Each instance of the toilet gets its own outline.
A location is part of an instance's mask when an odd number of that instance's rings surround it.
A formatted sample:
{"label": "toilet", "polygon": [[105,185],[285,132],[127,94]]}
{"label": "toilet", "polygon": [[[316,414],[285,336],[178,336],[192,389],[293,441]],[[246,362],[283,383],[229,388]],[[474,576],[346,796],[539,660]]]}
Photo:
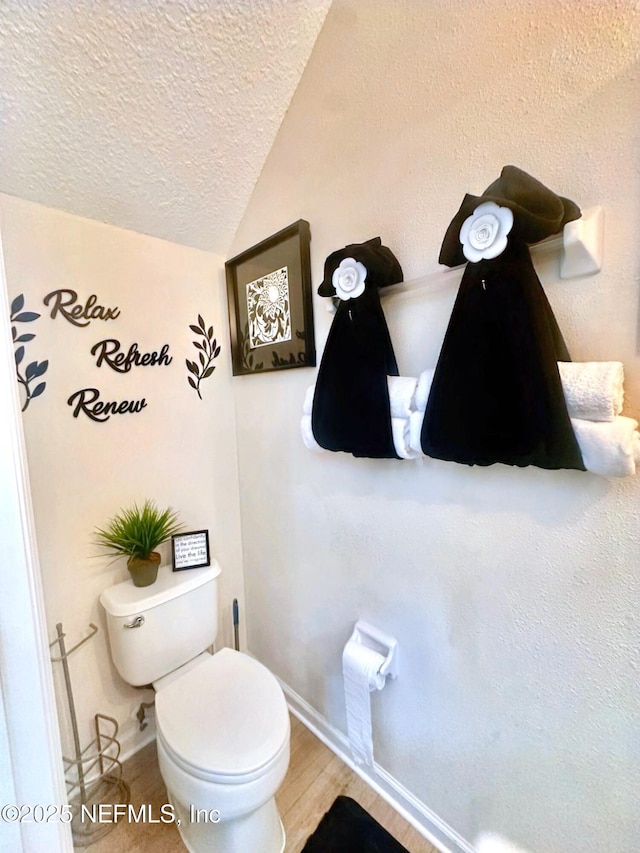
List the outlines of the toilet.
{"label": "toilet", "polygon": [[290,723],[284,695],[275,677],[261,664],[246,654],[227,648],[209,654],[218,630],[218,577],[221,569],[215,560],[209,567],[173,572],[170,566],[160,568],[157,581],[149,587],[135,587],[130,579],[104,590],[99,599],[106,612],[112,660],[120,676],[132,686],[153,686],[156,692],[157,746],[159,765],[182,839],[191,853],[248,853],[282,853],[286,839],[274,798],[289,765]]}

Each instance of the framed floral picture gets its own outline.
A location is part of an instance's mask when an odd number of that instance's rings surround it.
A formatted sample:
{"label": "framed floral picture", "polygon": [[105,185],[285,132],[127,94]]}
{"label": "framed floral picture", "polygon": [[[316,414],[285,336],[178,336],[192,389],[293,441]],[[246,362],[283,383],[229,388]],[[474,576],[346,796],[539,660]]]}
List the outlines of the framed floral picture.
{"label": "framed floral picture", "polygon": [[313,367],[316,363],[311,290],[310,255],[310,225],[304,219],[298,221],[225,263],[228,298],[233,374],[239,375],[298,367]]}

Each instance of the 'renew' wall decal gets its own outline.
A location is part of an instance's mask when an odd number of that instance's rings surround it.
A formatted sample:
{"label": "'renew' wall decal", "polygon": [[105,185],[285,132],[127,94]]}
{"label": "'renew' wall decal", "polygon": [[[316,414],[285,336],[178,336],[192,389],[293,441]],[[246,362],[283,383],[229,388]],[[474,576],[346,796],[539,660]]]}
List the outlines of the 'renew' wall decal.
{"label": "'renew' wall decal", "polygon": [[75,392],[67,399],[67,404],[73,407],[73,417],[77,418],[81,412],[95,422],[107,422],[112,415],[135,413],[141,412],[147,405],[146,399],[117,401],[109,402],[100,400],[100,391],[96,388],[85,388]]}
{"label": "'renew' wall decal", "polygon": [[201,315],[198,315],[198,325],[190,325],[189,327],[201,340],[192,341],[194,347],[198,350],[198,362],[185,359],[187,369],[191,375],[187,377],[189,384],[197,393],[201,400],[200,385],[201,381],[210,377],[213,373],[216,366],[212,362],[220,355],[221,347],[214,336],[213,326],[207,327]]}
{"label": "'renew' wall decal", "polygon": [[27,364],[23,374],[21,367],[25,354],[25,344],[35,338],[35,333],[25,333],[19,334],[15,323],[31,322],[39,318],[40,314],[29,311],[23,311],[24,303],[24,295],[20,294],[12,301],[10,311],[10,318],[12,325],[12,336],[15,348],[14,353],[17,379],[25,395],[22,411],[26,410],[31,400],[41,395],[45,391],[46,381],[40,381],[33,387],[33,383],[45,373],[48,367],[48,359],[41,362],[33,361]]}
{"label": "'renew' wall decal", "polygon": [[138,349],[138,344],[133,342],[126,353],[121,349],[121,343],[116,339],[109,338],[98,342],[91,348],[91,354],[96,356],[96,366],[100,367],[103,363],[120,373],[127,373],[135,366],[167,366],[172,363],[173,357],[169,355],[169,344],[164,344],[160,350],[144,353]]}
{"label": "'renew' wall decal", "polygon": [[74,290],[62,288],[51,292],[44,297],[43,302],[47,307],[52,301],[50,316],[54,320],[59,314],[76,327],[87,327],[92,320],[96,319],[105,321],[116,318],[121,314],[118,307],[110,308],[97,304],[97,295],[91,294],[84,304],[78,301],[78,295]]}

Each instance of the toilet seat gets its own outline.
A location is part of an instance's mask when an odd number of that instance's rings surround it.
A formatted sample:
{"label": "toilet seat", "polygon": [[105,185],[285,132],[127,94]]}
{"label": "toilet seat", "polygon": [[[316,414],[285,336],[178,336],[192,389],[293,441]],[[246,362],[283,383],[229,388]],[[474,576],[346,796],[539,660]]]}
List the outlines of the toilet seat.
{"label": "toilet seat", "polygon": [[186,773],[204,780],[234,785],[248,782],[268,772],[269,766],[279,761],[283,751],[288,751],[289,737],[289,716],[283,693],[275,677],[258,661],[242,653],[225,648],[161,688],[156,695],[156,714],[158,737],[171,760]]}

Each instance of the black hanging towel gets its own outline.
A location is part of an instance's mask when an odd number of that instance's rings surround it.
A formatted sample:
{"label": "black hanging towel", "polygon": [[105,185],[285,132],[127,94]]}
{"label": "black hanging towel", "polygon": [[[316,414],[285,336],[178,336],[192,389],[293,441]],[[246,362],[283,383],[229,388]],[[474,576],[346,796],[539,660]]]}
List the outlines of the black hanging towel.
{"label": "black hanging towel", "polygon": [[467,195],[445,234],[439,262],[453,267],[467,262],[435,371],[421,434],[421,446],[427,456],[472,465],[504,464],[585,470],[566,407],[557,362],[572,360],[531,260],[528,245],[563,230],[564,224],[581,216],[576,203],[557,195],[519,168],[505,165],[500,176],[480,197]]}
{"label": "black hanging towel", "polygon": [[329,255],[325,261],[323,281],[317,292],[322,296],[338,296],[340,300],[327,340],[318,372],[312,410],[312,432],[318,444],[328,450],[348,452],[358,457],[383,458],[398,458],[394,448],[387,376],[398,376],[398,368],[385,317],[380,304],[378,288],[402,281],[402,268],[392,253],[378,237],[361,244],[352,244]]}

